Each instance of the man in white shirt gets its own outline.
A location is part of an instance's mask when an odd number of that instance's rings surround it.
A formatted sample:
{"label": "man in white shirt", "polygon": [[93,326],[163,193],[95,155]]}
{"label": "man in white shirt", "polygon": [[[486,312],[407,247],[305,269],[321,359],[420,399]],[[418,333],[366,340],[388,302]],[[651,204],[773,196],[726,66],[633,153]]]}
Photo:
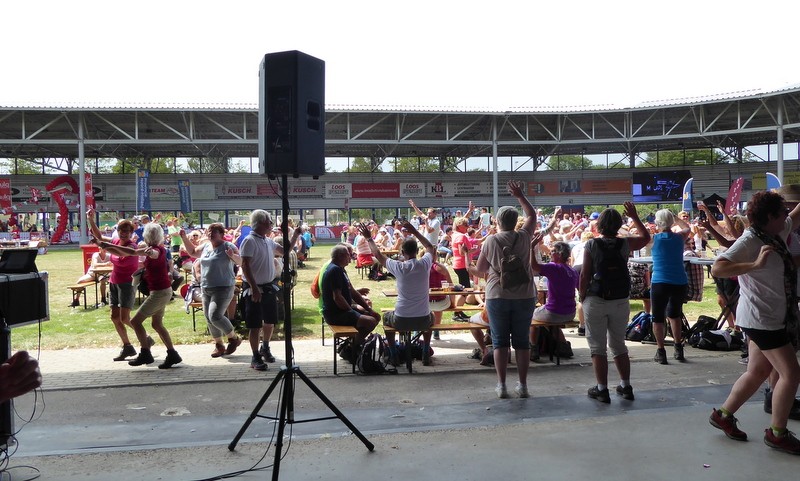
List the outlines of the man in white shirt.
{"label": "man in white shirt", "polygon": [[438,243],[441,231],[441,222],[437,217],[437,210],[432,207],[428,209],[426,214],[416,206],[413,199],[409,199],[409,203],[411,206],[419,216],[424,216],[424,223],[420,223],[419,228],[424,234],[424,235],[433,246],[437,245]]}
{"label": "man in white shirt", "polygon": [[[403,225],[417,240],[408,237],[402,244],[402,253],[404,260],[399,261],[388,258],[382,254],[372,238],[368,228],[361,226],[361,233],[367,240],[374,256],[396,279],[398,295],[394,311],[387,312],[383,318],[384,325],[411,330],[406,328],[414,325],[413,330],[423,330],[422,361],[426,366],[431,364],[430,353],[431,328],[434,318],[429,305],[429,286],[430,272],[436,251],[435,246],[409,223]],[[386,332],[390,353],[390,360],[395,366],[398,362],[398,353],[393,332]],[[417,241],[423,246],[426,252],[421,258],[417,258],[418,248]]]}

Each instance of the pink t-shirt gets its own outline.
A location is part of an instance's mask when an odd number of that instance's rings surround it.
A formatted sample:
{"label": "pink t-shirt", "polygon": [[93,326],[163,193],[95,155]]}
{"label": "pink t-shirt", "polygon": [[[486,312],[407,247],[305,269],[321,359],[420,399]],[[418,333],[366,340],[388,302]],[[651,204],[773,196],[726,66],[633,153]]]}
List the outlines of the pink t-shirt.
{"label": "pink t-shirt", "polygon": [[[110,282],[114,284],[123,284],[132,282],[132,276],[138,268],[138,256],[134,255],[130,256],[120,256],[111,254],[111,262],[113,267],[111,275]],[[125,247],[129,247],[136,248],[136,244],[129,240],[127,244],[122,244],[121,240],[118,238],[112,240],[112,245],[119,245]]]}
{"label": "pink t-shirt", "polygon": [[452,265],[454,269],[466,269],[467,265],[466,258],[461,254],[460,247],[464,244],[468,250],[470,246],[468,238],[464,233],[453,231],[451,235],[451,244],[453,252],[453,256]]}

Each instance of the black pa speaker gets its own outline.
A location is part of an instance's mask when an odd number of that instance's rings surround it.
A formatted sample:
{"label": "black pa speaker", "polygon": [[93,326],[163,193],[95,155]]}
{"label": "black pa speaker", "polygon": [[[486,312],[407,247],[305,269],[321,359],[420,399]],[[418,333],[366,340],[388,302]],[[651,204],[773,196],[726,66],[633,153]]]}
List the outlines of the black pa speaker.
{"label": "black pa speaker", "polygon": [[286,174],[294,176],[304,175],[319,176],[325,174],[325,136],[324,132],[325,116],[324,102],[325,66],[324,61],[298,51],[289,51],[266,54],[260,66],[259,75],[259,162],[261,175],[279,175]]}

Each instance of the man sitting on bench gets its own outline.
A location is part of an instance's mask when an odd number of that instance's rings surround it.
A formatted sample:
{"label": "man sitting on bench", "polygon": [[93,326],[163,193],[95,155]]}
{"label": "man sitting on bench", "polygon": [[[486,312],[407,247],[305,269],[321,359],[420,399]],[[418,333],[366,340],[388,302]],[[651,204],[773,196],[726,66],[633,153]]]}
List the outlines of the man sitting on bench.
{"label": "man sitting on bench", "polygon": [[[353,346],[353,354],[358,353],[367,335],[374,330],[380,320],[380,316],[353,287],[345,270],[346,266],[350,264],[351,258],[348,248],[342,245],[335,245],[331,251],[331,261],[326,270],[321,276],[321,287],[322,315],[326,322],[331,325],[354,326],[358,331],[358,335],[355,336]],[[355,354],[352,359],[356,359]]]}
{"label": "man sitting on bench", "polygon": [[[92,254],[91,263],[86,273],[77,280],[78,284],[89,282],[100,282],[101,305],[105,307],[108,303],[106,293],[107,275],[100,275],[94,272],[94,269],[103,267],[112,268],[111,258],[105,249],[99,249],[99,251]],[[81,291],[75,291],[73,301],[70,307],[76,307],[80,305],[80,297]]]}
{"label": "man sitting on bench", "polygon": [[[398,296],[394,311],[386,312],[383,325],[401,330],[423,330],[422,361],[425,366],[431,365],[430,354],[431,327],[434,318],[429,305],[429,275],[436,253],[436,247],[409,222],[403,221],[403,227],[415,237],[404,240],[401,246],[402,261],[387,258],[380,250],[372,238],[368,226],[361,224],[358,229],[367,241],[373,255],[380,264],[396,277]],[[386,332],[390,355],[390,363],[397,365],[399,359],[394,332]],[[417,241],[422,244],[426,252],[421,258],[417,259],[418,247]]]}

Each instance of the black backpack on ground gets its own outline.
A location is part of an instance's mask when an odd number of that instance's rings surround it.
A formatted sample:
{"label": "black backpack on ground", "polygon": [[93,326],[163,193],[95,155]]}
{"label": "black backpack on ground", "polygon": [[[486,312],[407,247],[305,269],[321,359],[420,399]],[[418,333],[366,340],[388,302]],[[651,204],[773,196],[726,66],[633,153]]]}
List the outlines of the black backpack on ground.
{"label": "black backpack on ground", "polygon": [[388,372],[396,373],[397,369],[387,369],[386,355],[387,347],[383,339],[379,334],[373,333],[367,337],[358,354],[356,365],[357,370],[362,374],[382,374]]}
{"label": "black backpack on ground", "polygon": [[621,252],[623,241],[620,237],[609,242],[602,238],[598,238],[591,241],[598,247],[591,252],[593,259],[593,277],[590,283],[589,292],[606,300],[611,300],[627,298],[630,294],[631,286],[627,265],[627,259]]}

